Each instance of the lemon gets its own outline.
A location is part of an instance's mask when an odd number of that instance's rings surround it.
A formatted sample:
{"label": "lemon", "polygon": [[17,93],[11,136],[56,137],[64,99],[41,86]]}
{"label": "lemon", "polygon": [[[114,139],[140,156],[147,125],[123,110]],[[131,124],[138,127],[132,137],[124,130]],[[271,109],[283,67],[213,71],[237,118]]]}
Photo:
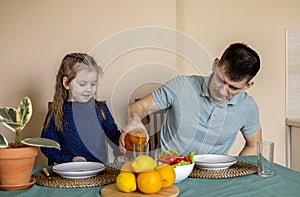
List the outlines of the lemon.
{"label": "lemon", "polygon": [[152,157],[145,155],[141,155],[137,157],[136,157],[132,164],[132,167],[135,172],[141,172],[147,170],[152,170],[156,167],[157,163],[156,162]]}
{"label": "lemon", "polygon": [[116,185],[119,190],[123,192],[127,192],[127,193],[135,191],[137,188],[136,178],[134,174],[131,172],[125,171],[127,172],[123,172],[119,173],[119,174],[116,179]]}

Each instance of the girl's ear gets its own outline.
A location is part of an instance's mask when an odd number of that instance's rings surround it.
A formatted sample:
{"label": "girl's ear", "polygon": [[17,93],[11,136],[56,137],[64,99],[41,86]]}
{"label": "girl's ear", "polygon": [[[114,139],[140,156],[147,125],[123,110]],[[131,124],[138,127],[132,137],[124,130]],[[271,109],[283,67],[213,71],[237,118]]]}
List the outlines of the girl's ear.
{"label": "girl's ear", "polygon": [[215,58],[212,64],[212,70],[214,73],[219,63],[219,59],[217,58]]}
{"label": "girl's ear", "polygon": [[69,81],[67,77],[65,75],[63,78],[63,84],[64,88],[68,90],[69,89],[68,82]]}

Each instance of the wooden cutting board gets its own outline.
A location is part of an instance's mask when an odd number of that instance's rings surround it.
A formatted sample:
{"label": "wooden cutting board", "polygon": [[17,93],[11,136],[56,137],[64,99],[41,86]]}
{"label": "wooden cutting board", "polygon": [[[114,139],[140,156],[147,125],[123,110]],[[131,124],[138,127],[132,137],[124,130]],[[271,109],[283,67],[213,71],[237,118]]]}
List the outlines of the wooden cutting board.
{"label": "wooden cutting board", "polygon": [[178,196],[180,191],[178,187],[176,185],[172,185],[170,188],[162,189],[157,193],[153,194],[144,194],[139,191],[136,191],[128,193],[123,192],[119,191],[116,185],[117,184],[111,184],[101,189],[100,192],[101,196],[106,197],[121,197],[119,196],[126,197],[138,197],[142,196],[153,197],[176,197]]}

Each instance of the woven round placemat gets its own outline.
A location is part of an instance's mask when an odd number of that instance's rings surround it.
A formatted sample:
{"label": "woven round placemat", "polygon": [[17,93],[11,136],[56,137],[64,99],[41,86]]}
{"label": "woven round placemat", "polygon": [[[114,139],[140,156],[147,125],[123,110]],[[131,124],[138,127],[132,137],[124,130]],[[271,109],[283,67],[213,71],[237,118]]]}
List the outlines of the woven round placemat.
{"label": "woven round placemat", "polygon": [[95,176],[87,178],[64,178],[54,173],[51,173],[51,175],[52,179],[48,179],[41,171],[34,174],[33,176],[36,180],[36,184],[49,187],[68,188],[92,187],[104,185],[114,183],[116,180],[116,178],[120,171],[116,168],[111,166],[106,166],[105,170],[102,171]]}
{"label": "woven round placemat", "polygon": [[255,173],[257,172],[257,166],[253,164],[247,163],[248,162],[237,161],[235,164],[226,169],[218,170],[212,170],[200,169],[195,166],[195,167],[189,176],[191,178],[230,178],[234,177],[243,176]]}

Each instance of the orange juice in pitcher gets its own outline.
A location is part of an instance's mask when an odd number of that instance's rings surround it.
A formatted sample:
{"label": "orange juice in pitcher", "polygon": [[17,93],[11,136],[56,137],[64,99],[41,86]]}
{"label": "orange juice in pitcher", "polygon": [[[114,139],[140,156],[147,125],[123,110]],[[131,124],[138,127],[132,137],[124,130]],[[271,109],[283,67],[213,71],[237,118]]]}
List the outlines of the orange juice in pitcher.
{"label": "orange juice in pitcher", "polygon": [[135,150],[140,151],[142,151],[144,146],[146,145],[147,137],[146,131],[140,128],[138,128],[129,132],[125,137],[125,148],[128,150],[132,151],[133,149],[133,144],[137,144],[141,145],[135,148],[138,148]]}

